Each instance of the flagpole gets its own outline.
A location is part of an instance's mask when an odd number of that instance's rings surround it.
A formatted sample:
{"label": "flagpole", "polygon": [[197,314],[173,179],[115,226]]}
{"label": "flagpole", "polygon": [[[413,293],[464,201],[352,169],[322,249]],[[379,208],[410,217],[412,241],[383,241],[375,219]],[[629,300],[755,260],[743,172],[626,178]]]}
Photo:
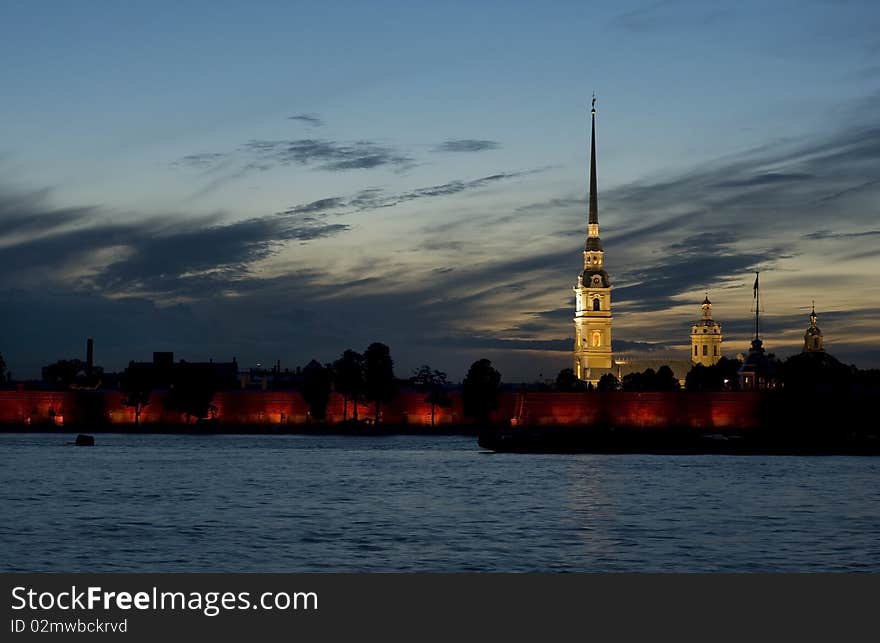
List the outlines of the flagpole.
{"label": "flagpole", "polygon": [[755,320],[755,340],[759,340],[759,320],[760,306],[759,283],[759,273],[760,272],[756,271],[756,278],[754,286],[755,306],[756,319]]}

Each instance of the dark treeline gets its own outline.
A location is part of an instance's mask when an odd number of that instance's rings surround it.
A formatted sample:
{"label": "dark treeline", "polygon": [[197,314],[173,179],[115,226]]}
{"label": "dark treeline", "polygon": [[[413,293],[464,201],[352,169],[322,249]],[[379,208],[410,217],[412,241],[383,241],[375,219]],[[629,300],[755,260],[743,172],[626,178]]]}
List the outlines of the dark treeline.
{"label": "dark treeline", "polygon": [[[217,415],[212,400],[216,391],[243,388],[299,391],[308,405],[311,422],[325,422],[332,392],[343,397],[343,424],[379,424],[382,420],[382,409],[402,390],[418,391],[430,406],[432,427],[437,410],[452,406],[451,390],[459,389],[465,416],[479,423],[488,423],[493,412],[499,407],[503,378],[488,359],[474,361],[458,386],[451,383],[446,373],[423,364],[408,377],[397,377],[389,346],[375,341],[361,353],[349,348],[330,364],[314,360],[293,370],[280,370],[280,364],[270,369],[239,372],[237,362],[174,362],[170,353],[155,353],[153,362],[133,362],[120,374],[105,374],[100,367],[77,359],[60,360],[44,368],[42,386],[56,390],[75,389],[82,390],[113,389],[122,391],[124,404],[133,409],[136,425],[143,411],[153,400],[152,391],[167,391],[162,402],[167,410],[181,413],[188,422],[210,422]],[[797,354],[783,361],[771,356],[775,389],[794,394],[831,393],[842,394],[880,393],[880,372],[843,364],[825,352]],[[640,392],[665,392],[682,390],[679,382],[669,365],[624,375],[620,380],[610,373],[602,376],[595,387],[578,379],[570,367],[560,371],[554,382],[515,386],[517,390],[545,390],[591,394],[613,391]],[[684,390],[692,392],[736,391],[741,361],[723,357],[713,366],[694,365],[686,375]],[[4,360],[0,354],[0,385],[8,387],[15,384]]]}
{"label": "dark treeline", "polygon": [[[323,365],[313,359],[303,370],[302,394],[309,406],[311,417],[318,422],[325,420],[330,393],[334,391],[343,396],[343,422],[360,423],[358,406],[365,403],[372,406],[371,423],[378,424],[381,420],[381,406],[392,401],[396,393],[403,388],[413,388],[424,395],[424,401],[431,406],[431,426],[435,424],[436,408],[449,408],[453,402],[448,393],[452,387],[446,373],[424,364],[407,379],[395,377],[390,349],[386,344],[376,342],[369,345],[362,354],[348,348],[335,362]],[[491,412],[498,408],[501,388],[501,374],[485,359],[480,359],[472,365],[463,380],[461,388],[465,415],[479,422],[488,422]],[[348,414],[351,407],[351,420]]]}
{"label": "dark treeline", "polygon": [[[771,388],[796,393],[851,393],[880,392],[880,369],[863,370],[851,365],[847,365],[825,352],[798,353],[782,361],[770,354],[767,359],[773,376]],[[561,392],[621,391],[638,392],[660,392],[681,390],[681,385],[670,367],[663,365],[656,370],[649,368],[644,371],[626,374],[620,379],[609,373],[603,374],[595,387],[576,378],[573,370],[569,368],[560,370],[552,389]],[[741,360],[721,357],[716,364],[708,367],[701,364],[694,365],[686,375],[684,390],[695,392],[711,392],[736,391],[739,387],[738,371],[742,365]]]}
{"label": "dark treeline", "polygon": [[[121,373],[105,373],[101,367],[76,358],[61,360],[42,368],[42,381],[26,383],[31,387],[53,390],[121,390],[123,404],[133,410],[136,426],[145,408],[154,402],[153,391],[167,391],[163,403],[166,410],[182,413],[187,423],[211,421],[218,412],[211,402],[217,391],[233,389],[298,390],[309,407],[309,420],[318,423],[325,421],[331,394],[335,392],[343,398],[343,423],[381,423],[383,405],[390,403],[398,392],[405,389],[418,391],[431,409],[431,426],[435,423],[437,409],[451,408],[450,391],[457,387],[451,383],[447,374],[426,364],[415,370],[409,377],[401,378],[396,375],[390,349],[385,343],[373,342],[361,353],[348,348],[334,362],[322,363],[314,359],[302,367],[281,371],[280,364],[270,369],[255,369],[239,372],[237,362],[174,362],[172,353],[155,353],[152,362],[133,362]],[[480,359],[471,366],[461,384],[465,416],[484,423],[499,404],[502,377],[488,360]],[[0,387],[15,384],[0,354]],[[360,417],[363,405],[370,407],[368,417]]]}

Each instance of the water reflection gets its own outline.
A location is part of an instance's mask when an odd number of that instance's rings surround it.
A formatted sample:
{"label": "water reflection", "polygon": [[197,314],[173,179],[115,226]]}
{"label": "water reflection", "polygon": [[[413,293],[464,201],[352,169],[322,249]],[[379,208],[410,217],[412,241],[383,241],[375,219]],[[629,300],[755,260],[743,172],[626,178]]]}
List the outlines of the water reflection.
{"label": "water reflection", "polygon": [[435,437],[171,436],[99,435],[96,449],[61,448],[66,436],[0,434],[0,567],[5,571],[818,571],[880,570],[880,549],[875,538],[880,528],[880,458],[591,455],[570,456],[479,453],[473,438]]}

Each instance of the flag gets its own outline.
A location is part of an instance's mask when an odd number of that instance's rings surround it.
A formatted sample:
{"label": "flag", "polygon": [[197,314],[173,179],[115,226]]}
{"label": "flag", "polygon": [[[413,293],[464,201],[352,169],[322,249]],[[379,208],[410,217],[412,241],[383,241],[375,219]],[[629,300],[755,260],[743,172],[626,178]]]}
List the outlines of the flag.
{"label": "flag", "polygon": [[757,297],[759,285],[758,277],[759,279],[759,274],[760,273],[756,272],[756,277],[753,288],[753,294],[754,298],[758,298]]}

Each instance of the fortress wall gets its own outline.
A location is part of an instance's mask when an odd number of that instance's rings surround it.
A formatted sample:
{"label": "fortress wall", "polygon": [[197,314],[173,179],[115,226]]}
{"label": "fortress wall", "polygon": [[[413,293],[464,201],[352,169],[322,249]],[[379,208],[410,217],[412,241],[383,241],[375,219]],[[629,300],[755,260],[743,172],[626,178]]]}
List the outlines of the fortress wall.
{"label": "fortress wall", "polygon": [[759,411],[760,393],[749,392],[709,393],[660,392],[654,393],[613,392],[607,393],[548,393],[523,393],[520,414],[517,419],[518,424],[535,426],[546,425],[558,425],[562,426],[602,424],[630,428],[663,428],[673,426],[703,429],[752,428],[759,426]]}
{"label": "fortress wall", "polygon": [[74,419],[77,409],[74,403],[74,393],[67,391],[0,391],[0,423],[7,424],[35,425],[60,424]]}
{"label": "fortress wall", "polygon": [[[759,426],[762,394],[757,392],[705,393],[643,393],[613,392],[607,393],[505,392],[501,397],[499,409],[492,414],[492,420],[499,423],[511,421],[520,426],[579,426],[602,425],[648,429],[674,426],[714,430],[737,428],[754,428]],[[117,391],[0,391],[0,423],[7,425],[38,426],[79,424],[97,426],[109,424],[122,427],[134,424],[134,409],[122,405],[123,395]],[[217,421],[226,425],[278,426],[284,424],[300,425],[308,422],[308,406],[299,391],[220,391],[213,398]],[[431,411],[423,393],[404,391],[390,403],[381,405],[381,422],[388,424],[429,426]],[[172,425],[185,423],[184,414],[166,411],[164,402],[167,392],[155,391],[141,413],[140,422],[145,425]],[[450,392],[451,405],[447,408],[435,407],[435,424],[440,426],[471,423],[464,415],[460,392]],[[333,393],[328,404],[327,419],[329,423],[340,423],[344,417],[342,396]],[[358,406],[359,419],[371,419],[374,415],[374,405],[361,402]],[[352,403],[348,402],[347,419],[353,418]]]}

